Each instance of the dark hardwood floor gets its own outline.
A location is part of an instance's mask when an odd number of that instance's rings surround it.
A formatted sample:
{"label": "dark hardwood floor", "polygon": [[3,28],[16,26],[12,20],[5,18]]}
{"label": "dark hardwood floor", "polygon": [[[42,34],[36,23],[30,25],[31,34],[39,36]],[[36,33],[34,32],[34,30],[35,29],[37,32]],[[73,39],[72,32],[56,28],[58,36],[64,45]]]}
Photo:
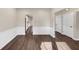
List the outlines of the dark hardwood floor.
{"label": "dark hardwood floor", "polygon": [[58,32],[54,32],[56,33],[55,36],[56,34],[55,42],[66,42],[69,47],[73,50],[79,50],[79,41],[76,41],[69,37],[65,35],[63,35],[60,33]]}
{"label": "dark hardwood floor", "polygon": [[56,44],[56,42],[66,42],[69,47],[73,50],[79,50],[79,41],[74,41],[73,39],[61,34],[57,32],[56,33],[56,38],[53,38],[49,35],[32,35],[32,27],[29,27],[27,31],[26,30],[26,35],[19,35],[17,36],[10,42],[4,47],[3,46],[2,50],[41,50],[41,43],[44,42],[52,42],[52,50],[58,50],[58,48]]}
{"label": "dark hardwood floor", "polygon": [[[43,35],[43,36],[42,35],[38,35],[38,36],[36,35],[36,36],[18,36],[16,37],[16,40],[14,39],[15,40],[9,43],[8,45],[5,46],[3,49],[3,50],[41,50],[41,49],[40,47],[42,42],[52,42],[52,47],[53,47],[53,49],[56,49],[56,44],[55,44],[55,41],[53,41],[54,39],[52,40],[50,36],[47,35]],[[18,37],[20,37],[19,39]],[[17,38],[18,38],[18,39]],[[9,46],[8,46],[9,45]]]}
{"label": "dark hardwood floor", "polygon": [[29,27],[26,32],[26,33],[25,37],[24,35],[19,35],[15,38],[2,49],[3,50],[41,50],[41,43],[44,42],[52,42],[52,47],[53,49],[51,50],[57,50],[57,49],[54,38],[50,37],[52,36],[46,35],[32,35],[32,30],[31,32],[32,27]]}

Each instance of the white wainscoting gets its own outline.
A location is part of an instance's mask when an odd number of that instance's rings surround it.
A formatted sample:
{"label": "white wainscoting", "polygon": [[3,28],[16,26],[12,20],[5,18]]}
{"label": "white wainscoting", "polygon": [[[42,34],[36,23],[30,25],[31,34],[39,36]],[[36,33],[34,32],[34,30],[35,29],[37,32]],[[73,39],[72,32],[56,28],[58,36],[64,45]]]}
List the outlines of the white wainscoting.
{"label": "white wainscoting", "polygon": [[50,37],[51,35],[54,39],[55,37],[55,28],[54,27],[50,27]]}
{"label": "white wainscoting", "polygon": [[50,27],[33,27],[33,35],[49,35],[50,33]]}
{"label": "white wainscoting", "polygon": [[25,33],[24,27],[15,27],[13,28],[12,28],[2,32],[0,32],[0,50],[2,48],[14,38],[18,35],[24,35]]}
{"label": "white wainscoting", "polygon": [[14,28],[1,32],[0,33],[0,49],[3,47],[9,42],[17,35],[16,32],[16,28]]}
{"label": "white wainscoting", "polygon": [[53,37],[55,37],[55,29],[52,27],[33,27],[33,35],[49,35]]}
{"label": "white wainscoting", "polygon": [[25,27],[21,26],[17,26],[19,27],[16,27],[16,33],[19,35],[25,35]]}

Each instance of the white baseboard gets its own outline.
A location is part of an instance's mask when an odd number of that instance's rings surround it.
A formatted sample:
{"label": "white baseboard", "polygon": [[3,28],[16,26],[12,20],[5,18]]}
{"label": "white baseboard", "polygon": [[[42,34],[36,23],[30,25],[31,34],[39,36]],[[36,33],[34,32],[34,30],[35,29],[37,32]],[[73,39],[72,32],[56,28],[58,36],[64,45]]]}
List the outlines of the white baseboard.
{"label": "white baseboard", "polygon": [[73,40],[78,41],[79,41],[79,39],[74,37],[72,37]]}
{"label": "white baseboard", "polygon": [[33,27],[33,35],[49,35],[50,33],[50,27]]}

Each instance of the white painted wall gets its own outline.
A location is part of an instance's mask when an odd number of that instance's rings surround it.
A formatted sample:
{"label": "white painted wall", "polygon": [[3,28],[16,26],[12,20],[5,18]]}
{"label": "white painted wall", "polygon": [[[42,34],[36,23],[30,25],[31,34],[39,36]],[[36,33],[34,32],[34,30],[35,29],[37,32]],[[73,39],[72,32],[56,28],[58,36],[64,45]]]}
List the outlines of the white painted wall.
{"label": "white painted wall", "polygon": [[16,9],[10,8],[0,8],[0,49],[3,47],[9,42],[16,36],[16,27],[15,29],[16,25]]}
{"label": "white painted wall", "polygon": [[48,9],[44,8],[40,8],[36,9],[37,8],[33,9],[32,16],[33,14],[33,26],[43,26],[41,27],[45,26],[49,27],[50,25],[50,14],[51,10],[47,8]]}
{"label": "white painted wall", "polygon": [[17,22],[19,22],[16,18],[16,9],[10,8],[0,8],[0,50],[2,48],[14,38],[18,35],[24,35],[25,33],[25,28],[22,26],[18,26]]}
{"label": "white painted wall", "polygon": [[10,8],[0,8],[0,32],[3,31],[7,30],[16,26],[16,9]]}
{"label": "white painted wall", "polygon": [[20,26],[24,26],[25,24],[24,25],[25,15],[29,14],[29,15],[33,16],[33,26],[50,26],[50,14],[51,16],[50,12],[51,14],[51,9],[47,8],[18,8],[16,9],[16,13],[17,17],[16,15],[17,19],[17,25]]}
{"label": "white painted wall", "polygon": [[51,17],[50,19],[51,11],[51,9],[45,8],[40,8],[36,9],[33,9],[32,13],[33,17],[33,34],[36,35],[49,35],[50,31],[50,21]]}
{"label": "white painted wall", "polygon": [[[56,16],[58,18],[59,21],[58,21],[58,23],[61,22],[62,23],[62,32],[60,32],[60,29],[58,29],[57,31],[67,36],[71,37],[71,38],[73,38],[74,40],[79,40],[79,25],[78,24],[79,24],[79,20],[78,19],[79,19],[79,9],[75,9],[75,8],[74,9],[73,8],[70,8],[69,10],[66,11],[65,9],[63,11],[60,12],[60,14]],[[62,14],[62,22],[60,21],[60,19],[58,18],[59,15],[61,15],[61,13],[64,13]],[[59,26],[59,28],[61,27]],[[61,18],[61,17],[60,17]],[[56,21],[57,22],[57,21]],[[58,24],[59,25],[59,24]]]}
{"label": "white painted wall", "polygon": [[[51,17],[50,19],[51,11],[51,9],[45,8],[37,8],[31,9],[33,8],[29,9],[31,8],[28,9],[21,8],[17,9],[16,8],[17,20],[17,26],[22,27],[22,29],[25,25],[25,19],[24,19],[26,14],[28,14],[32,16],[33,18],[33,24],[32,22],[33,26],[33,33],[35,36],[35,32],[37,36],[37,32],[39,34],[46,35],[45,34],[47,35],[47,33],[50,34],[47,32],[51,32],[49,30],[50,25],[50,21]],[[44,30],[44,28],[45,28],[45,29]],[[40,29],[42,30],[39,30]],[[41,33],[39,33],[39,32],[40,32]],[[46,32],[46,33],[45,33],[45,32]]]}
{"label": "white painted wall", "polygon": [[25,19],[24,19],[26,14],[29,14],[33,16],[34,18],[33,17],[34,23],[33,27],[35,31],[34,30],[34,34],[39,34],[43,35],[47,34],[45,35],[50,34],[50,9],[35,9],[37,10],[31,9],[0,9],[0,49],[3,47],[8,43],[15,37],[17,36],[15,35],[24,35],[25,34],[25,30],[24,26],[25,22],[24,23]]}
{"label": "white painted wall", "polygon": [[17,8],[16,11],[16,16],[17,22],[17,26],[25,26],[25,17],[27,14],[31,15],[32,11],[29,7],[29,9],[27,8]]}
{"label": "white painted wall", "polygon": [[50,35],[51,33],[51,36],[54,36],[54,22],[53,24],[54,20],[54,13],[52,8],[52,12],[51,14],[51,9],[46,9],[48,8],[44,9],[40,8],[41,9],[23,9],[19,8],[19,9],[14,10],[16,9],[0,9],[0,49],[3,47],[9,42],[17,35],[24,35],[25,34],[24,25],[24,19],[26,14],[29,14],[33,16],[33,25],[34,33],[32,34],[40,35],[38,34],[42,35],[46,35],[44,34],[48,35],[49,34]]}
{"label": "white painted wall", "polygon": [[55,37],[55,13],[63,9],[64,8],[55,8],[51,9],[51,15],[50,28],[50,35],[53,37]]}

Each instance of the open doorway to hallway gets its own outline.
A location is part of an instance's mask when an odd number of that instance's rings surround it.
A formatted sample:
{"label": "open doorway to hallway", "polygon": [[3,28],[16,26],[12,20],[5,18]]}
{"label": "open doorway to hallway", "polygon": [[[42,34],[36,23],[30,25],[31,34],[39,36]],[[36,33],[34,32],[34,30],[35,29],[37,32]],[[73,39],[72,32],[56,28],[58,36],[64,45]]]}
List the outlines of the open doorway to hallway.
{"label": "open doorway to hallway", "polygon": [[[7,18],[8,23],[7,21],[3,27],[1,26],[3,28],[0,28],[1,33],[0,34],[0,40],[1,38],[0,45],[0,49],[7,50],[78,50],[79,48],[79,43],[78,39],[79,33],[78,34],[79,30],[78,31],[79,27],[78,25],[79,21],[79,13],[79,9],[75,9],[69,8],[70,9],[62,8],[16,8],[12,9],[0,9],[0,12],[2,12],[1,16],[3,19],[0,24],[3,25],[2,21],[3,23]],[[11,16],[11,18],[8,17]],[[4,12],[5,10],[5,14]],[[8,16],[7,14],[8,12]],[[76,15],[76,19],[75,17]]]}

